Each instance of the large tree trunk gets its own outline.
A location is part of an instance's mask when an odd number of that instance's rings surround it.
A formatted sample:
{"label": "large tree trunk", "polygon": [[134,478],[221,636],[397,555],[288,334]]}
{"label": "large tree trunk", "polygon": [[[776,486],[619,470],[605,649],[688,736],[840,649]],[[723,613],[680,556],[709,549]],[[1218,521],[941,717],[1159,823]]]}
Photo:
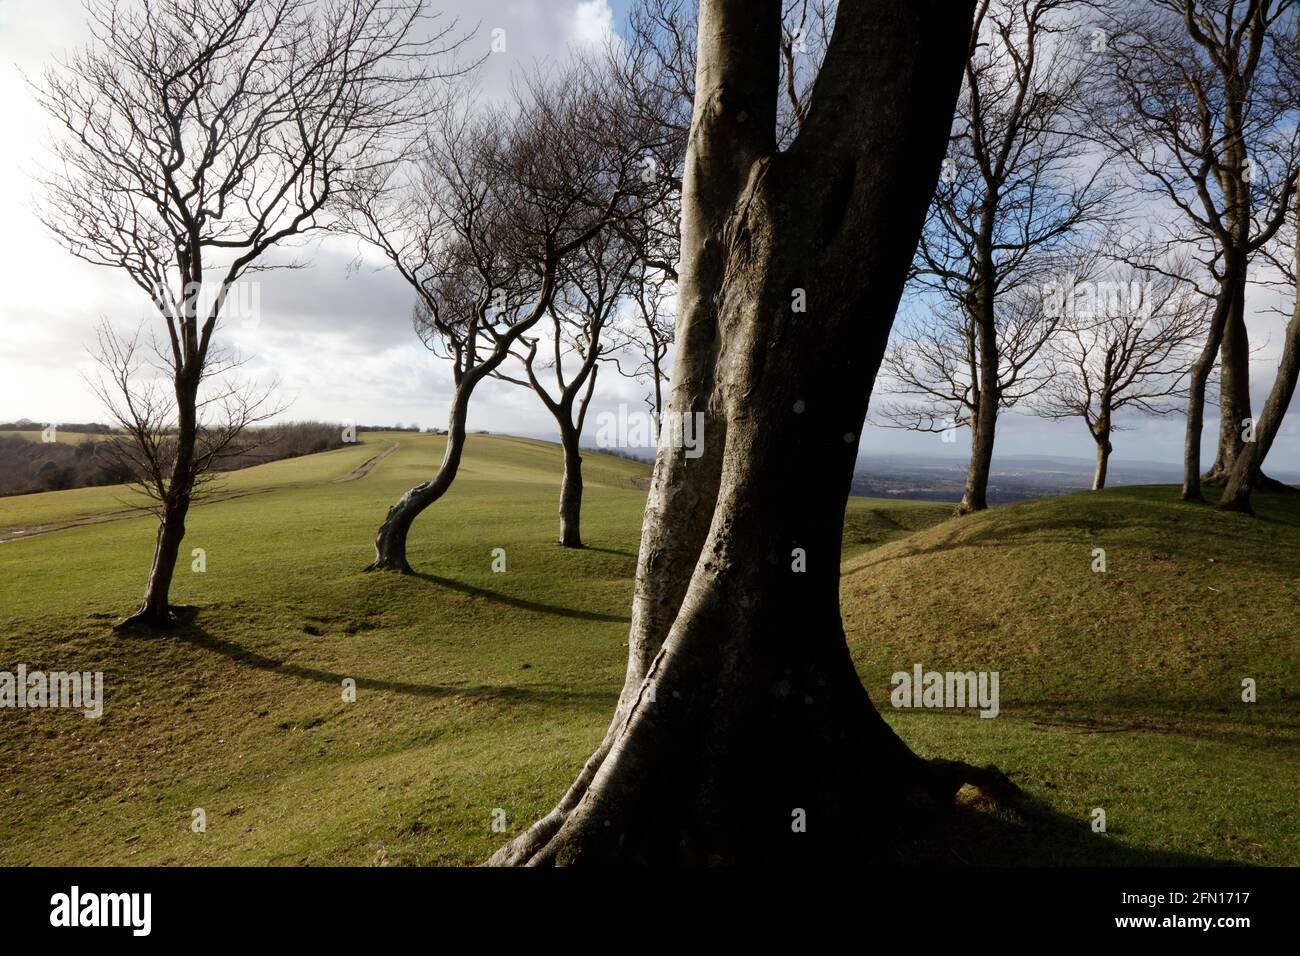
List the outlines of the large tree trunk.
{"label": "large tree trunk", "polygon": [[582,460],[580,449],[580,437],[576,429],[561,422],[561,436],[564,464],[559,507],[560,523],[560,534],[559,543],[565,547],[583,548],[580,528],[583,491]]}
{"label": "large tree trunk", "polygon": [[[696,106],[684,192],[683,307],[669,411],[707,409],[704,456],[693,460],[661,440],[642,539],[627,680],[607,736],[556,809],[492,857],[493,863],[773,861],[835,857],[888,847],[888,837],[875,827],[852,827],[849,820],[895,821],[901,808],[949,798],[965,780],[1009,789],[997,771],[917,758],[882,721],[857,678],[838,615],[839,557],[844,514],[862,421],[945,144],[974,5],[905,0],[843,2],[808,120],[793,147],[778,155],[772,141],[780,0],[706,0],[701,4]],[[808,314],[791,313],[793,289],[808,291]],[[652,595],[664,600],[661,614],[646,606]],[[793,825],[802,810],[807,832]]]}
{"label": "large tree trunk", "polygon": [[451,406],[445,450],[438,470],[433,478],[408,490],[389,510],[385,520],[377,532],[375,543],[375,558],[364,571],[387,570],[407,574],[413,573],[407,559],[407,539],[410,528],[416,517],[445,494],[455,479],[465,445],[468,407],[473,388],[481,377],[466,377],[457,386]]}

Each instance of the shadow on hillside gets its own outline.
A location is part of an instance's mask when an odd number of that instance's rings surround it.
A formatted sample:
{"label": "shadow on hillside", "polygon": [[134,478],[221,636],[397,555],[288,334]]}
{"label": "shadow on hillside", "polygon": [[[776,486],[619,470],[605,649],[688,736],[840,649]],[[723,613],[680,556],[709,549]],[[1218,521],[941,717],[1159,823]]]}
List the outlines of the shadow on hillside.
{"label": "shadow on hillside", "polygon": [[487,589],[431,574],[417,572],[414,576],[445,588],[519,609],[539,613],[591,621],[613,623],[631,623],[631,618],[627,616],[606,614],[575,609],[518,598]]}
{"label": "shadow on hillside", "polygon": [[[1156,698],[1146,694],[1111,694],[1084,699],[1055,698],[1002,700],[999,718],[1024,720],[1036,727],[1074,732],[1084,736],[1116,733],[1155,734],[1255,747],[1265,743],[1282,748],[1300,748],[1300,717],[1293,698],[1287,696],[1250,705],[1223,706],[1225,697],[1232,699],[1230,690],[1223,695],[1194,697],[1184,695]],[[911,711],[912,719],[928,721],[969,720],[968,713],[955,709],[937,708]],[[882,683],[867,684],[874,700],[888,701],[889,686]],[[883,707],[887,716],[891,709]]]}
{"label": "shadow on hillside", "polygon": [[1089,820],[1064,815],[1034,800],[1016,812],[962,804],[895,845],[898,861],[904,865],[943,866],[1112,866],[1135,867],[1240,866],[1239,861],[1151,848],[1124,846],[1124,829],[1111,820],[1107,833],[1093,833]]}
{"label": "shadow on hillside", "polygon": [[225,639],[214,636],[197,623],[190,621],[177,626],[172,636],[179,641],[201,649],[219,654],[241,665],[301,680],[323,683],[339,688],[345,678],[354,678],[358,689],[378,690],[429,698],[471,697],[509,702],[532,702],[611,709],[617,696],[613,693],[548,688],[539,686],[487,685],[465,686],[426,684],[371,678],[298,665],[270,657]]}

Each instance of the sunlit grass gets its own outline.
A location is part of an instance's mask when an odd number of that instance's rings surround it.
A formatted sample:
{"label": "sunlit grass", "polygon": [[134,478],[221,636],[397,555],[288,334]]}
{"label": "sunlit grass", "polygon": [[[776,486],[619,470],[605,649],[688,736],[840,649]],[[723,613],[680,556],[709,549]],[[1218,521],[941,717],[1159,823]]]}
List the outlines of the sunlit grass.
{"label": "sunlit grass", "polygon": [[[199,608],[193,622],[164,637],[116,637],[108,627],[140,598],[155,530],[148,516],[114,520],[0,545],[0,668],[104,670],[108,702],[100,721],[58,711],[0,711],[0,863],[474,863],[553,804],[603,733],[621,681],[646,466],[588,452],[583,552],[557,547],[558,448],[530,440],[472,436],[461,480],[414,526],[410,555],[417,577],[363,574],[375,528],[392,500],[435,468],[444,440],[429,435],[365,435],[365,445],[239,471],[224,486],[243,495],[193,510],[172,599]],[[859,670],[887,717],[919,752],[999,764],[1055,816],[1045,822],[978,813],[941,847],[918,851],[917,859],[1108,862],[1124,851],[1173,854],[1155,862],[1200,859],[1300,863],[1293,784],[1300,776],[1296,708],[1297,508],[1266,498],[1261,522],[1172,503],[1170,489],[1138,489],[1026,503],[947,523],[948,505],[853,499],[846,524],[845,621]],[[935,669],[1001,670],[1001,717],[888,709],[889,674],[918,662]],[[0,528],[118,509],[118,489],[88,489],[0,500]],[[362,480],[338,481],[392,440],[403,447]],[[1260,704],[1240,704],[1242,676],[1258,680]],[[1092,834],[1087,814],[1105,807],[1110,833]],[[1095,546],[1107,548],[1107,574],[1089,571]],[[505,548],[507,572],[492,572],[492,549]],[[207,832],[191,832],[193,809],[206,810]],[[203,548],[207,571],[191,572],[191,549]],[[342,700],[344,678],[357,681],[356,703]],[[505,810],[507,833],[492,832],[495,809]]]}

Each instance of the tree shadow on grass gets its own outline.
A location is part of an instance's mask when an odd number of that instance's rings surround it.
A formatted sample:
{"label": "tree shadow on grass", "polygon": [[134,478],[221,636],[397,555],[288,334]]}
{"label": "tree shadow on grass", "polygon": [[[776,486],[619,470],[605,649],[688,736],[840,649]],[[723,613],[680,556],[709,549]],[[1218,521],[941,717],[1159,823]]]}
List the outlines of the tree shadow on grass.
{"label": "tree shadow on grass", "polygon": [[540,686],[486,685],[470,686],[427,684],[372,678],[304,666],[277,659],[211,634],[193,620],[179,622],[171,634],[176,640],[225,657],[240,665],[292,678],[340,687],[345,678],[355,679],[357,689],[379,690],[428,698],[470,697],[507,702],[535,702],[605,710],[612,709],[618,695],[612,692],[577,691]]}
{"label": "tree shadow on grass", "polygon": [[1067,816],[1031,798],[1015,810],[994,808],[978,797],[942,813],[921,827],[914,827],[894,845],[898,862],[904,865],[939,866],[1178,867],[1187,866],[1238,866],[1250,864],[1191,853],[1123,845],[1123,827],[1113,826],[1105,833],[1093,832],[1090,819]]}
{"label": "tree shadow on grass", "polygon": [[633,551],[589,545],[585,545],[585,550],[593,552],[609,554],[634,559],[638,558],[638,554]]}
{"label": "tree shadow on grass", "polygon": [[606,614],[575,609],[518,598],[487,589],[431,574],[417,572],[414,576],[450,590],[531,612],[598,622],[631,624],[631,618],[627,616]]}

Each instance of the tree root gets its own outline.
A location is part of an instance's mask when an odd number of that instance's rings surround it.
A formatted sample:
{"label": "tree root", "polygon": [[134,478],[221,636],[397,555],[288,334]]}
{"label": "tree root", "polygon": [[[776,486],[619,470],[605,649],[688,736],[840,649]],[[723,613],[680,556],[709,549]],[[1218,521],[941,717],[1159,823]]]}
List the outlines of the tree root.
{"label": "tree root", "polygon": [[404,557],[397,559],[388,558],[382,559],[377,558],[362,569],[364,573],[380,571],[390,571],[406,575],[413,575],[414,571]]}
{"label": "tree root", "polygon": [[997,806],[1019,808],[1026,799],[1026,794],[996,766],[991,764],[979,767],[959,761],[935,758],[924,761],[927,790],[930,798],[943,805],[951,804],[963,786],[970,785]]}
{"label": "tree root", "polygon": [[193,618],[197,612],[197,607],[185,605],[169,605],[167,613],[161,617],[143,607],[112,626],[114,632],[123,634],[162,631]]}

